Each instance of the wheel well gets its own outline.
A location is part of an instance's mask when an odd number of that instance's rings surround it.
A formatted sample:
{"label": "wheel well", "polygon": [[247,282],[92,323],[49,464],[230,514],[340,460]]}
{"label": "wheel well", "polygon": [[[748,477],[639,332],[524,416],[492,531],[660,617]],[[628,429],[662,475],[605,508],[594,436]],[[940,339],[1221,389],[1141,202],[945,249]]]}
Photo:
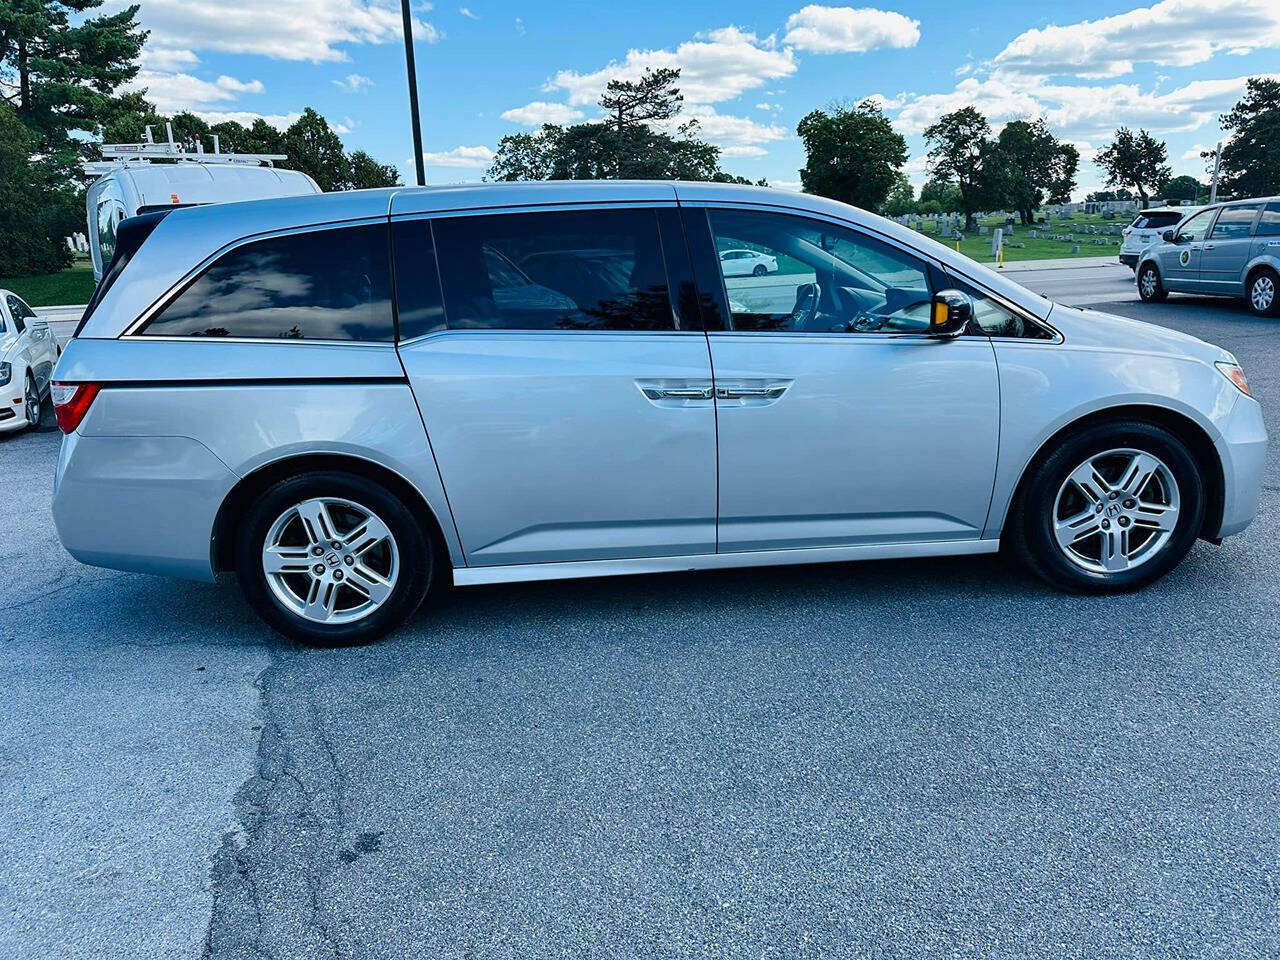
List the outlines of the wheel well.
{"label": "wheel well", "polygon": [[1246,296],[1248,293],[1248,289],[1256,275],[1264,270],[1275,274],[1278,272],[1267,263],[1258,263],[1247,273],[1245,281]]}
{"label": "wheel well", "polygon": [[1025,467],[1007,507],[1001,538],[1011,529],[1007,519],[1014,514],[1028,478],[1038,466],[1064,438],[1076,432],[1105,422],[1119,420],[1138,420],[1159,426],[1171,432],[1186,444],[1198,466],[1205,484],[1206,506],[1204,522],[1199,535],[1207,539],[1220,527],[1225,503],[1225,481],[1220,460],[1213,442],[1200,425],[1184,415],[1164,408],[1140,405],[1107,408],[1085,416],[1064,426],[1043,443]]}
{"label": "wheel well", "polygon": [[288,458],[268,464],[242,478],[223,501],[215,520],[211,542],[211,552],[214,569],[219,572],[233,569],[237,538],[239,530],[235,522],[258,496],[276,482],[304,473],[322,471],[340,471],[363,477],[394,492],[411,511],[431,541],[440,571],[451,577],[452,569],[449,548],[435,514],[417,489],[408,481],[393,471],[374,462],[357,457],[339,454],[311,454]]}

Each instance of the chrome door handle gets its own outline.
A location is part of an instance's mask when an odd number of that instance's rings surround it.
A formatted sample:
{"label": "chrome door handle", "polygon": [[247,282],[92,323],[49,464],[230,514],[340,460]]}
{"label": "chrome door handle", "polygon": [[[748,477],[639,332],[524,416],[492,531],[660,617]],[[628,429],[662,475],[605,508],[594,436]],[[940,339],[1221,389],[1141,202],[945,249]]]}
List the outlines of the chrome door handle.
{"label": "chrome door handle", "polygon": [[752,387],[720,387],[716,389],[716,396],[721,399],[777,399],[785,393],[789,384]]}
{"label": "chrome door handle", "polygon": [[1215,244],[1205,244],[1202,249],[1207,250],[1211,250],[1215,248]]}
{"label": "chrome door handle", "polygon": [[668,388],[642,387],[641,389],[649,399],[711,399],[713,395],[711,387]]}

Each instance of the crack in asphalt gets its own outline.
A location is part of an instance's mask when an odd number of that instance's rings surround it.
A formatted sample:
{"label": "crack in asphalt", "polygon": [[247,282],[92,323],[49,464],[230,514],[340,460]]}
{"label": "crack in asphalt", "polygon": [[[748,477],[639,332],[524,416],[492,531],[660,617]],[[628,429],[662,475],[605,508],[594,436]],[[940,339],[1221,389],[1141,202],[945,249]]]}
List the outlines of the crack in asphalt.
{"label": "crack in asphalt", "polygon": [[[344,862],[347,815],[344,806],[345,774],[326,732],[320,708],[311,696],[303,693],[304,708],[295,714],[286,707],[283,671],[273,650],[272,663],[256,680],[261,702],[262,728],[254,774],[238,791],[234,801],[240,827],[226,833],[211,865],[213,906],[203,949],[204,960],[235,958],[321,957],[344,960],[343,946],[332,925],[324,890],[332,872]],[[289,722],[295,717],[303,722],[299,730]]]}

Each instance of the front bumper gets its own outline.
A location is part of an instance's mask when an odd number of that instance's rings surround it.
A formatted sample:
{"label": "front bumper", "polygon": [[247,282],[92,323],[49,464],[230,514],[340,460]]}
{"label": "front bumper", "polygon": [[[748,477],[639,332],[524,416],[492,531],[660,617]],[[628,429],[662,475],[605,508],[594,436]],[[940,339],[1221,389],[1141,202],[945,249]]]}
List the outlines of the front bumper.
{"label": "front bumper", "polygon": [[205,445],[186,437],[141,437],[85,436],[75,433],[64,437],[55,478],[53,516],[59,538],[73,558],[90,565],[199,580],[212,580],[211,536],[218,507],[238,479]]}
{"label": "front bumper", "polygon": [[1238,533],[1245,529],[1257,515],[1265,471],[1268,440],[1260,403],[1249,397],[1240,394],[1231,412],[1221,423],[1222,439],[1218,446],[1223,462],[1223,471],[1225,483],[1223,517],[1216,535],[1218,539]]}
{"label": "front bumper", "polygon": [[9,382],[0,387],[0,433],[20,430],[26,427],[24,387],[24,383],[15,376]]}

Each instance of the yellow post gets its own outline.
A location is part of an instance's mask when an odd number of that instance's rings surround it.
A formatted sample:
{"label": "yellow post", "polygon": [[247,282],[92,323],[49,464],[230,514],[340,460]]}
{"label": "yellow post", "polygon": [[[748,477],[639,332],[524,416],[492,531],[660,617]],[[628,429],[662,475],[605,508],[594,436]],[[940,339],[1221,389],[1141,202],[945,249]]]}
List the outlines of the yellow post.
{"label": "yellow post", "polygon": [[960,251],[960,241],[957,239],[955,242],[955,250],[958,254]]}

